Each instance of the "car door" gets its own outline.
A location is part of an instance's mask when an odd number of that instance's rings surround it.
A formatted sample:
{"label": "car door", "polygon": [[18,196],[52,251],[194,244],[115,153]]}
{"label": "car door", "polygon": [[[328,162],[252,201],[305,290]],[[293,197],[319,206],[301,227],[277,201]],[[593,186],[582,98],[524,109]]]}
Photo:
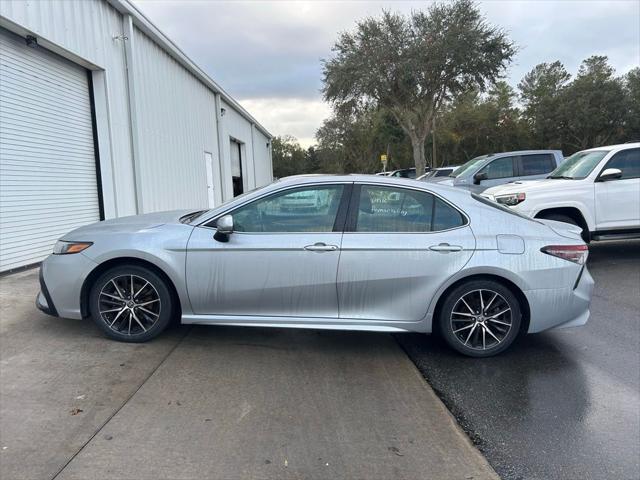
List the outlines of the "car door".
{"label": "car door", "polygon": [[621,228],[640,228],[640,149],[635,148],[621,151],[613,155],[599,173],[609,168],[616,168],[622,171],[622,177],[603,181],[598,178],[595,182],[596,230],[603,230]]}
{"label": "car door", "polygon": [[356,184],[351,202],[347,227],[343,237],[337,284],[341,319],[364,319],[405,322],[415,322],[424,319],[430,300],[441,285],[468,262],[475,249],[475,240],[465,215],[445,200],[424,190],[376,184]]}
{"label": "car door", "polygon": [[519,180],[533,180],[545,178],[552,171],[557,167],[553,153],[538,153],[536,154],[522,154],[517,159],[517,175]]}
{"label": "car door", "polygon": [[[195,227],[188,244],[186,271],[187,285],[192,308],[196,314],[224,315],[338,317],[338,304],[336,288],[336,279],[346,205],[341,205],[344,198],[347,202],[352,183],[339,184],[318,184],[286,189],[252,201],[229,212],[233,217],[234,229],[226,242],[214,239],[215,223]],[[341,226],[337,215],[343,209]]]}
{"label": "car door", "polygon": [[470,188],[474,193],[479,193],[493,186],[504,184],[517,180],[517,164],[516,166],[517,157],[511,156],[507,156],[494,159],[478,171],[475,175],[487,176],[479,181],[475,180],[475,176],[471,180]]}

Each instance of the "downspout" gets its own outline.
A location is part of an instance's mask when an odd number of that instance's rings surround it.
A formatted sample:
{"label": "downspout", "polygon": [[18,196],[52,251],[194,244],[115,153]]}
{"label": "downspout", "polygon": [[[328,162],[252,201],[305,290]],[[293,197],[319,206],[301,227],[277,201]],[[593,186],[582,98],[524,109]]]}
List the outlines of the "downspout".
{"label": "downspout", "polygon": [[256,166],[255,145],[255,133],[256,127],[255,123],[251,123],[251,133],[252,151],[253,173],[253,184],[250,188],[256,188],[257,186]]}
{"label": "downspout", "polygon": [[136,206],[136,214],[144,213],[143,204],[141,179],[140,156],[139,125],[138,117],[136,96],[133,46],[134,38],[134,30],[133,19],[131,15],[123,15],[123,29],[125,52],[125,63],[128,98],[128,111],[130,123],[132,163],[132,168],[134,183],[134,190]]}
{"label": "downspout", "polygon": [[224,144],[223,124],[221,100],[220,93],[216,92],[215,97],[216,123],[218,146],[218,159],[220,167],[221,177],[220,181],[221,185],[221,193],[223,202],[229,197],[226,186],[226,179],[228,173],[230,178],[230,172],[226,171],[226,165],[224,157],[224,149],[223,142]]}

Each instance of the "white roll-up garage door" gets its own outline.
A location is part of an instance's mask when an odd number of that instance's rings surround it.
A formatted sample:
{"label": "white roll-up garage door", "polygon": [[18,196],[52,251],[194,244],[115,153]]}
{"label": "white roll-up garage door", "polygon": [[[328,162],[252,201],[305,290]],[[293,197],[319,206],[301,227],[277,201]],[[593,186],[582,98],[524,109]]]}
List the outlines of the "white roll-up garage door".
{"label": "white roll-up garage door", "polygon": [[28,47],[24,39],[0,28],[0,272],[39,262],[51,252],[53,244],[60,236],[77,227],[100,219],[88,75],[85,69],[39,47]]}

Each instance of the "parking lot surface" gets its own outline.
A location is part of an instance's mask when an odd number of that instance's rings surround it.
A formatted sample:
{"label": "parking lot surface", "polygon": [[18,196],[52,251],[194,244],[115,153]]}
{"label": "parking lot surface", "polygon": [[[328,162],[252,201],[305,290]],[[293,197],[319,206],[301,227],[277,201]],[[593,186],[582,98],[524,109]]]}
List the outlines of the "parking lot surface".
{"label": "parking lot surface", "polygon": [[396,336],[416,364],[503,479],[640,479],[640,296],[640,241],[592,243],[588,265],[596,283],[589,323],[584,327],[553,331],[525,337],[501,356],[479,361],[455,355],[436,339],[413,334]]}
{"label": "parking lot surface", "polygon": [[149,344],[133,345],[106,340],[92,323],[52,318],[38,312],[32,304],[38,287],[36,270],[0,278],[0,366],[0,479],[79,479],[300,478],[489,479],[497,477],[390,334],[200,327],[176,327]]}

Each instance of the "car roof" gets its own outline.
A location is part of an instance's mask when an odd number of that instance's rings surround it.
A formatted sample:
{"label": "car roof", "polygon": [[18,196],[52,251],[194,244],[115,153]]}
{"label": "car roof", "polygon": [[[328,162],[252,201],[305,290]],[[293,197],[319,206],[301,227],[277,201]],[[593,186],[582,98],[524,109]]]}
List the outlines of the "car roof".
{"label": "car roof", "polygon": [[640,142],[633,142],[629,143],[619,144],[614,145],[602,146],[584,150],[582,151],[605,151],[622,150],[640,147]]}
{"label": "car roof", "polygon": [[487,157],[503,156],[507,155],[522,154],[549,153],[561,153],[561,150],[553,149],[539,149],[537,150],[520,150],[516,151],[498,152],[487,154]]}
{"label": "car roof", "polygon": [[442,191],[443,194],[452,192],[456,194],[460,192],[466,192],[466,190],[451,186],[434,183],[433,184],[427,183],[413,179],[400,177],[378,176],[366,174],[306,174],[287,177],[282,178],[272,184],[273,187],[296,185],[303,185],[313,183],[335,182],[340,183],[350,182],[376,184],[404,187],[410,186],[417,187],[424,190]]}

